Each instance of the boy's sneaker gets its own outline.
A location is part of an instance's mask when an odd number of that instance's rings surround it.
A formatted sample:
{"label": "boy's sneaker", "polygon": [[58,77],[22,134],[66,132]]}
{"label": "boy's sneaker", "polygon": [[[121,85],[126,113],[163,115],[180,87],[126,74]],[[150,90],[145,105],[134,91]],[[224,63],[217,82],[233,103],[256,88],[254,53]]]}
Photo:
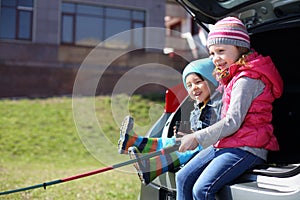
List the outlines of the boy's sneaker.
{"label": "boy's sneaker", "polygon": [[149,159],[141,160],[140,159],[138,149],[134,146],[128,148],[128,152],[130,157],[130,159],[138,159],[136,160],[138,161],[133,164],[135,168],[137,171],[139,177],[141,181],[144,185],[146,185],[150,183],[150,168]]}
{"label": "boy's sneaker", "polygon": [[120,131],[120,138],[118,142],[118,152],[121,154],[127,153],[126,146],[126,145],[128,138],[129,133],[133,128],[134,123],[134,119],[130,116],[126,116],[123,120],[121,124]]}

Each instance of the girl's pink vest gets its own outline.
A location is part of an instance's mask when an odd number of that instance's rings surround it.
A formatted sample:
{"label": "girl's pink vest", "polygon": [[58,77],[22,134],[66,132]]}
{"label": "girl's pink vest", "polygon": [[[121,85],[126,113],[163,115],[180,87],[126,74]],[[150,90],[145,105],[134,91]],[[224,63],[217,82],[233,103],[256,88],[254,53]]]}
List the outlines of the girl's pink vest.
{"label": "girl's pink vest", "polygon": [[219,148],[247,146],[257,148],[264,148],[270,150],[279,150],[279,146],[276,138],[273,133],[272,116],[272,103],[275,99],[280,97],[283,91],[283,82],[281,77],[274,65],[270,57],[264,57],[254,52],[247,56],[247,62],[246,66],[238,66],[234,63],[230,68],[232,78],[224,87],[223,106],[222,117],[225,117],[227,111],[230,104],[231,94],[232,88],[234,84],[239,78],[244,76],[262,80],[265,85],[264,92],[254,99],[240,128],[237,132],[227,137],[222,139],[215,144],[215,147]]}

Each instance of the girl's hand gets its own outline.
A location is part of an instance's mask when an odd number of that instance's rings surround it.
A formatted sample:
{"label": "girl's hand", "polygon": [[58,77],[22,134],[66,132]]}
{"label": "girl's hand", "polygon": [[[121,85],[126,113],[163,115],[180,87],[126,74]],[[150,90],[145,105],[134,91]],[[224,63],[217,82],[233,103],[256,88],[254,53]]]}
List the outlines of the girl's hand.
{"label": "girl's hand", "polygon": [[185,133],[178,131],[176,135],[176,137],[180,138],[188,134],[189,133]]}
{"label": "girl's hand", "polygon": [[188,134],[184,135],[181,139],[181,144],[178,150],[180,152],[184,152],[188,150],[194,150],[198,145],[198,143],[194,135],[195,134]]}

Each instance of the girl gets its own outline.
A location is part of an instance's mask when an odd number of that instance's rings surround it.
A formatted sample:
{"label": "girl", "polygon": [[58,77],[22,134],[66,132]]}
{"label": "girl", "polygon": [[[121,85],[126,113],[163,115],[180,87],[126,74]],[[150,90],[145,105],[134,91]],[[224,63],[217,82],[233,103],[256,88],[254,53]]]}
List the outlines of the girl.
{"label": "girl", "polygon": [[215,75],[223,90],[223,103],[221,117],[222,119],[213,125],[182,137],[180,146],[178,151],[183,152],[191,150],[200,145],[205,148],[213,144],[215,147],[209,150],[200,152],[181,169],[176,174],[177,200],[191,199],[198,200],[202,200],[215,199],[215,195],[224,185],[228,184],[244,173],[247,170],[258,164],[264,163],[267,158],[267,152],[279,150],[277,141],[273,133],[272,118],[272,104],[275,99],[280,97],[283,91],[283,82],[281,77],[274,65],[270,57],[265,57],[259,54],[254,50],[250,48],[250,40],[245,26],[238,18],[232,17],[226,17],[215,24],[208,35],[207,44],[212,60],[215,66]]}
{"label": "girl", "polygon": [[[196,60],[187,65],[182,74],[182,78],[185,88],[186,88],[191,99],[195,101],[193,110],[190,115],[191,130],[196,131],[206,127],[218,121],[220,117],[221,101],[221,93],[215,90],[218,84],[213,75],[214,66],[210,58],[206,58],[204,59]],[[139,136],[132,131],[134,121],[132,117],[127,116],[123,121],[121,126],[119,144],[118,142],[119,153],[126,153],[129,151],[131,157],[137,157],[139,153],[146,153],[154,151],[157,151],[170,145],[174,145],[176,141],[175,136],[171,138],[150,138]],[[156,178],[158,176],[166,172],[174,169],[184,164],[198,152],[202,149],[201,146],[197,146],[193,150],[184,152],[184,153],[175,152],[152,158],[148,160],[139,162],[134,165],[138,171],[139,176],[142,182],[146,185]]]}

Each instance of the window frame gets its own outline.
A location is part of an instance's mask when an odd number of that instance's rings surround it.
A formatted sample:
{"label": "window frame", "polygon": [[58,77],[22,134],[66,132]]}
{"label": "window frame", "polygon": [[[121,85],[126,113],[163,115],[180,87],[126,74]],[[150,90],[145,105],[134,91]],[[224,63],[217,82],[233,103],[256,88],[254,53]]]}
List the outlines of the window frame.
{"label": "window frame", "polygon": [[[146,13],[144,10],[132,9],[116,7],[91,4],[90,4],[71,2],[62,2],[62,6],[63,8],[63,4],[70,4],[74,5],[74,11],[70,12],[64,11],[62,7],[61,12],[61,25],[60,40],[60,44],[64,45],[81,46],[95,46],[93,45],[78,44],[78,41],[76,41],[77,35],[76,29],[77,23],[77,18],[80,16],[88,16],[92,17],[97,15],[79,13],[77,8],[82,5],[84,6],[85,5],[98,7],[103,9],[103,13],[100,14],[96,16],[102,18],[103,22],[101,25],[102,33],[102,37],[101,35],[99,39],[101,42],[114,35],[112,35],[106,36],[107,32],[106,31],[105,26],[108,20],[112,19],[116,20],[121,19],[119,20],[124,20],[122,17],[118,16],[109,16],[106,14],[106,10],[109,9],[119,9],[127,11],[129,11],[130,15],[125,19],[130,21],[130,29],[135,29],[133,28],[138,24],[142,24],[142,27],[145,27],[146,19]],[[64,40],[64,34],[63,36],[64,29],[64,25],[63,21],[66,16],[71,16],[73,17],[72,24],[72,33],[71,42],[65,41]],[[143,15],[141,20],[135,17],[134,12],[142,12]],[[130,45],[128,46],[132,47],[136,45],[132,35],[130,39]],[[141,43],[143,48],[145,45],[145,32],[142,37],[142,42],[138,42]]]}
{"label": "window frame", "polygon": [[[13,9],[15,10],[15,14],[14,29],[15,30],[13,34],[12,32],[13,35],[8,35],[12,37],[2,37],[0,34],[0,39],[3,40],[7,39],[18,40],[32,41],[33,37],[33,24],[34,6],[35,0],[31,0],[32,2],[32,7],[20,5],[21,1],[22,0],[16,0],[16,4],[14,5],[3,5],[3,3],[1,3],[1,14],[3,11],[3,9]],[[21,30],[20,26],[23,24],[21,24],[21,20],[22,20],[20,16],[22,12],[27,13],[29,13],[29,19],[30,20],[26,21],[29,25],[28,30],[29,30],[28,35],[30,36],[26,37],[22,37],[21,34]],[[0,29],[3,28],[0,23]],[[1,18],[0,22],[2,20]]]}

